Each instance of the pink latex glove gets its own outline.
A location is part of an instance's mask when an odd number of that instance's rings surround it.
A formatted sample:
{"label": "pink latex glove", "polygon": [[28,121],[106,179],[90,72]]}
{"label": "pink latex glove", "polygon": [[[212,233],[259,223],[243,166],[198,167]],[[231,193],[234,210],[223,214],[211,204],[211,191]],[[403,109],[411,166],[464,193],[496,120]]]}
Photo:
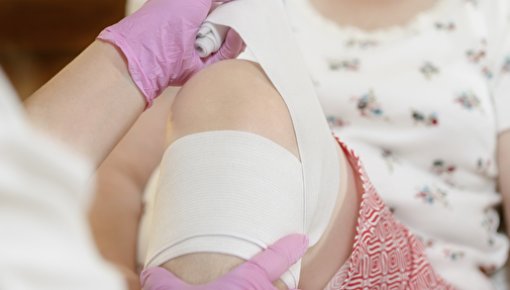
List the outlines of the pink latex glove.
{"label": "pink latex glove", "polygon": [[147,108],[151,105],[154,99],[168,86],[179,86],[184,84],[189,77],[209,64],[225,59],[234,58],[244,50],[244,43],[234,30],[230,30],[222,47],[218,52],[206,59],[201,59],[195,49],[195,41],[198,30],[206,18],[214,3],[229,1],[197,0],[150,0],[136,12],[101,32],[97,39],[109,42],[117,46],[124,54],[128,63],[128,69],[133,80],[144,95],[147,102]]}
{"label": "pink latex glove", "polygon": [[239,266],[227,274],[217,280],[205,285],[190,285],[185,283],[165,269],[157,267],[144,270],[141,275],[142,286],[144,290],[276,290],[272,283],[277,280],[294,264],[303,256],[308,247],[308,240],[306,236],[297,234],[292,234],[281,239],[264,251],[260,253],[250,260]]}

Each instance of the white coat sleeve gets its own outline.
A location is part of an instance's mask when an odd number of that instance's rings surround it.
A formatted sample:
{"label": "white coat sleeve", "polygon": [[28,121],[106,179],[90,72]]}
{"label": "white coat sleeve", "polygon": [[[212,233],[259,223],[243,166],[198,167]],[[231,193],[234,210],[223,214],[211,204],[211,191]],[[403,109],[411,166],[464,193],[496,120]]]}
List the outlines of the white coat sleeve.
{"label": "white coat sleeve", "polygon": [[94,245],[87,223],[86,212],[91,199],[90,176],[93,169],[85,160],[73,154],[66,148],[35,132],[27,123],[20,106],[0,70],[0,289],[19,290],[118,290],[126,288],[121,277],[110,265],[103,261]]}

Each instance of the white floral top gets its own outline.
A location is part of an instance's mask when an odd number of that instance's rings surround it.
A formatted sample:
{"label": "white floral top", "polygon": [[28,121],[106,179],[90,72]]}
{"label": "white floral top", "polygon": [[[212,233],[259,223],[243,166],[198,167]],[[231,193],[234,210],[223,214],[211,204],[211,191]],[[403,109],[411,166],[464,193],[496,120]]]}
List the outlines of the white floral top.
{"label": "white floral top", "polygon": [[407,25],[368,33],[352,27],[341,27],[319,15],[307,0],[291,0],[286,2],[295,33],[308,65],[326,115],[333,131],[358,153],[376,187],[397,218],[411,229],[426,244],[428,257],[438,272],[460,289],[492,289],[490,282],[482,272],[491,272],[503,265],[507,258],[508,240],[504,235],[497,233],[499,218],[494,208],[501,203],[501,196],[496,190],[497,177],[496,150],[498,134],[510,127],[510,0],[440,0],[434,8],[421,14]]}

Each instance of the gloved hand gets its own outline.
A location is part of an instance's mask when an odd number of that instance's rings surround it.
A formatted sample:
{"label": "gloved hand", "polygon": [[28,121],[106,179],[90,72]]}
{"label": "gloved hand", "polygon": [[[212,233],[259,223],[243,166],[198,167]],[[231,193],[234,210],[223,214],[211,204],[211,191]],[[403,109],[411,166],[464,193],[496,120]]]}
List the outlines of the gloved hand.
{"label": "gloved hand", "polygon": [[165,269],[157,267],[148,269],[142,272],[141,277],[142,285],[144,290],[250,290],[276,290],[272,283],[278,280],[286,271],[302,257],[308,248],[308,239],[302,235],[294,234],[281,239],[264,251],[260,253],[250,260],[239,266],[227,274],[217,280],[207,284],[194,286],[185,283]]}
{"label": "gloved hand", "polygon": [[148,107],[152,104],[153,100],[168,86],[180,86],[196,72],[208,65],[224,59],[235,58],[244,48],[244,43],[234,30],[230,30],[222,47],[217,53],[205,59],[201,59],[195,49],[195,41],[198,30],[210,11],[214,0],[148,0],[138,11],[122,20],[118,23],[103,30],[97,38],[109,42],[117,46],[124,54],[128,63],[128,69],[133,80],[146,98]]}

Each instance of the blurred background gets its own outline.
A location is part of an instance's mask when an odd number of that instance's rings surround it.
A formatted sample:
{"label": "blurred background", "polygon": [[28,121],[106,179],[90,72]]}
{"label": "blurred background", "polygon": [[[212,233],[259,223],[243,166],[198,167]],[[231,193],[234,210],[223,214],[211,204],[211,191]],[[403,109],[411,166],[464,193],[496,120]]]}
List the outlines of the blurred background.
{"label": "blurred background", "polygon": [[29,96],[47,81],[82,51],[87,45],[91,43],[100,31],[107,26],[121,19],[125,13],[126,0],[0,0],[0,64],[13,84],[19,95],[23,99]]}

